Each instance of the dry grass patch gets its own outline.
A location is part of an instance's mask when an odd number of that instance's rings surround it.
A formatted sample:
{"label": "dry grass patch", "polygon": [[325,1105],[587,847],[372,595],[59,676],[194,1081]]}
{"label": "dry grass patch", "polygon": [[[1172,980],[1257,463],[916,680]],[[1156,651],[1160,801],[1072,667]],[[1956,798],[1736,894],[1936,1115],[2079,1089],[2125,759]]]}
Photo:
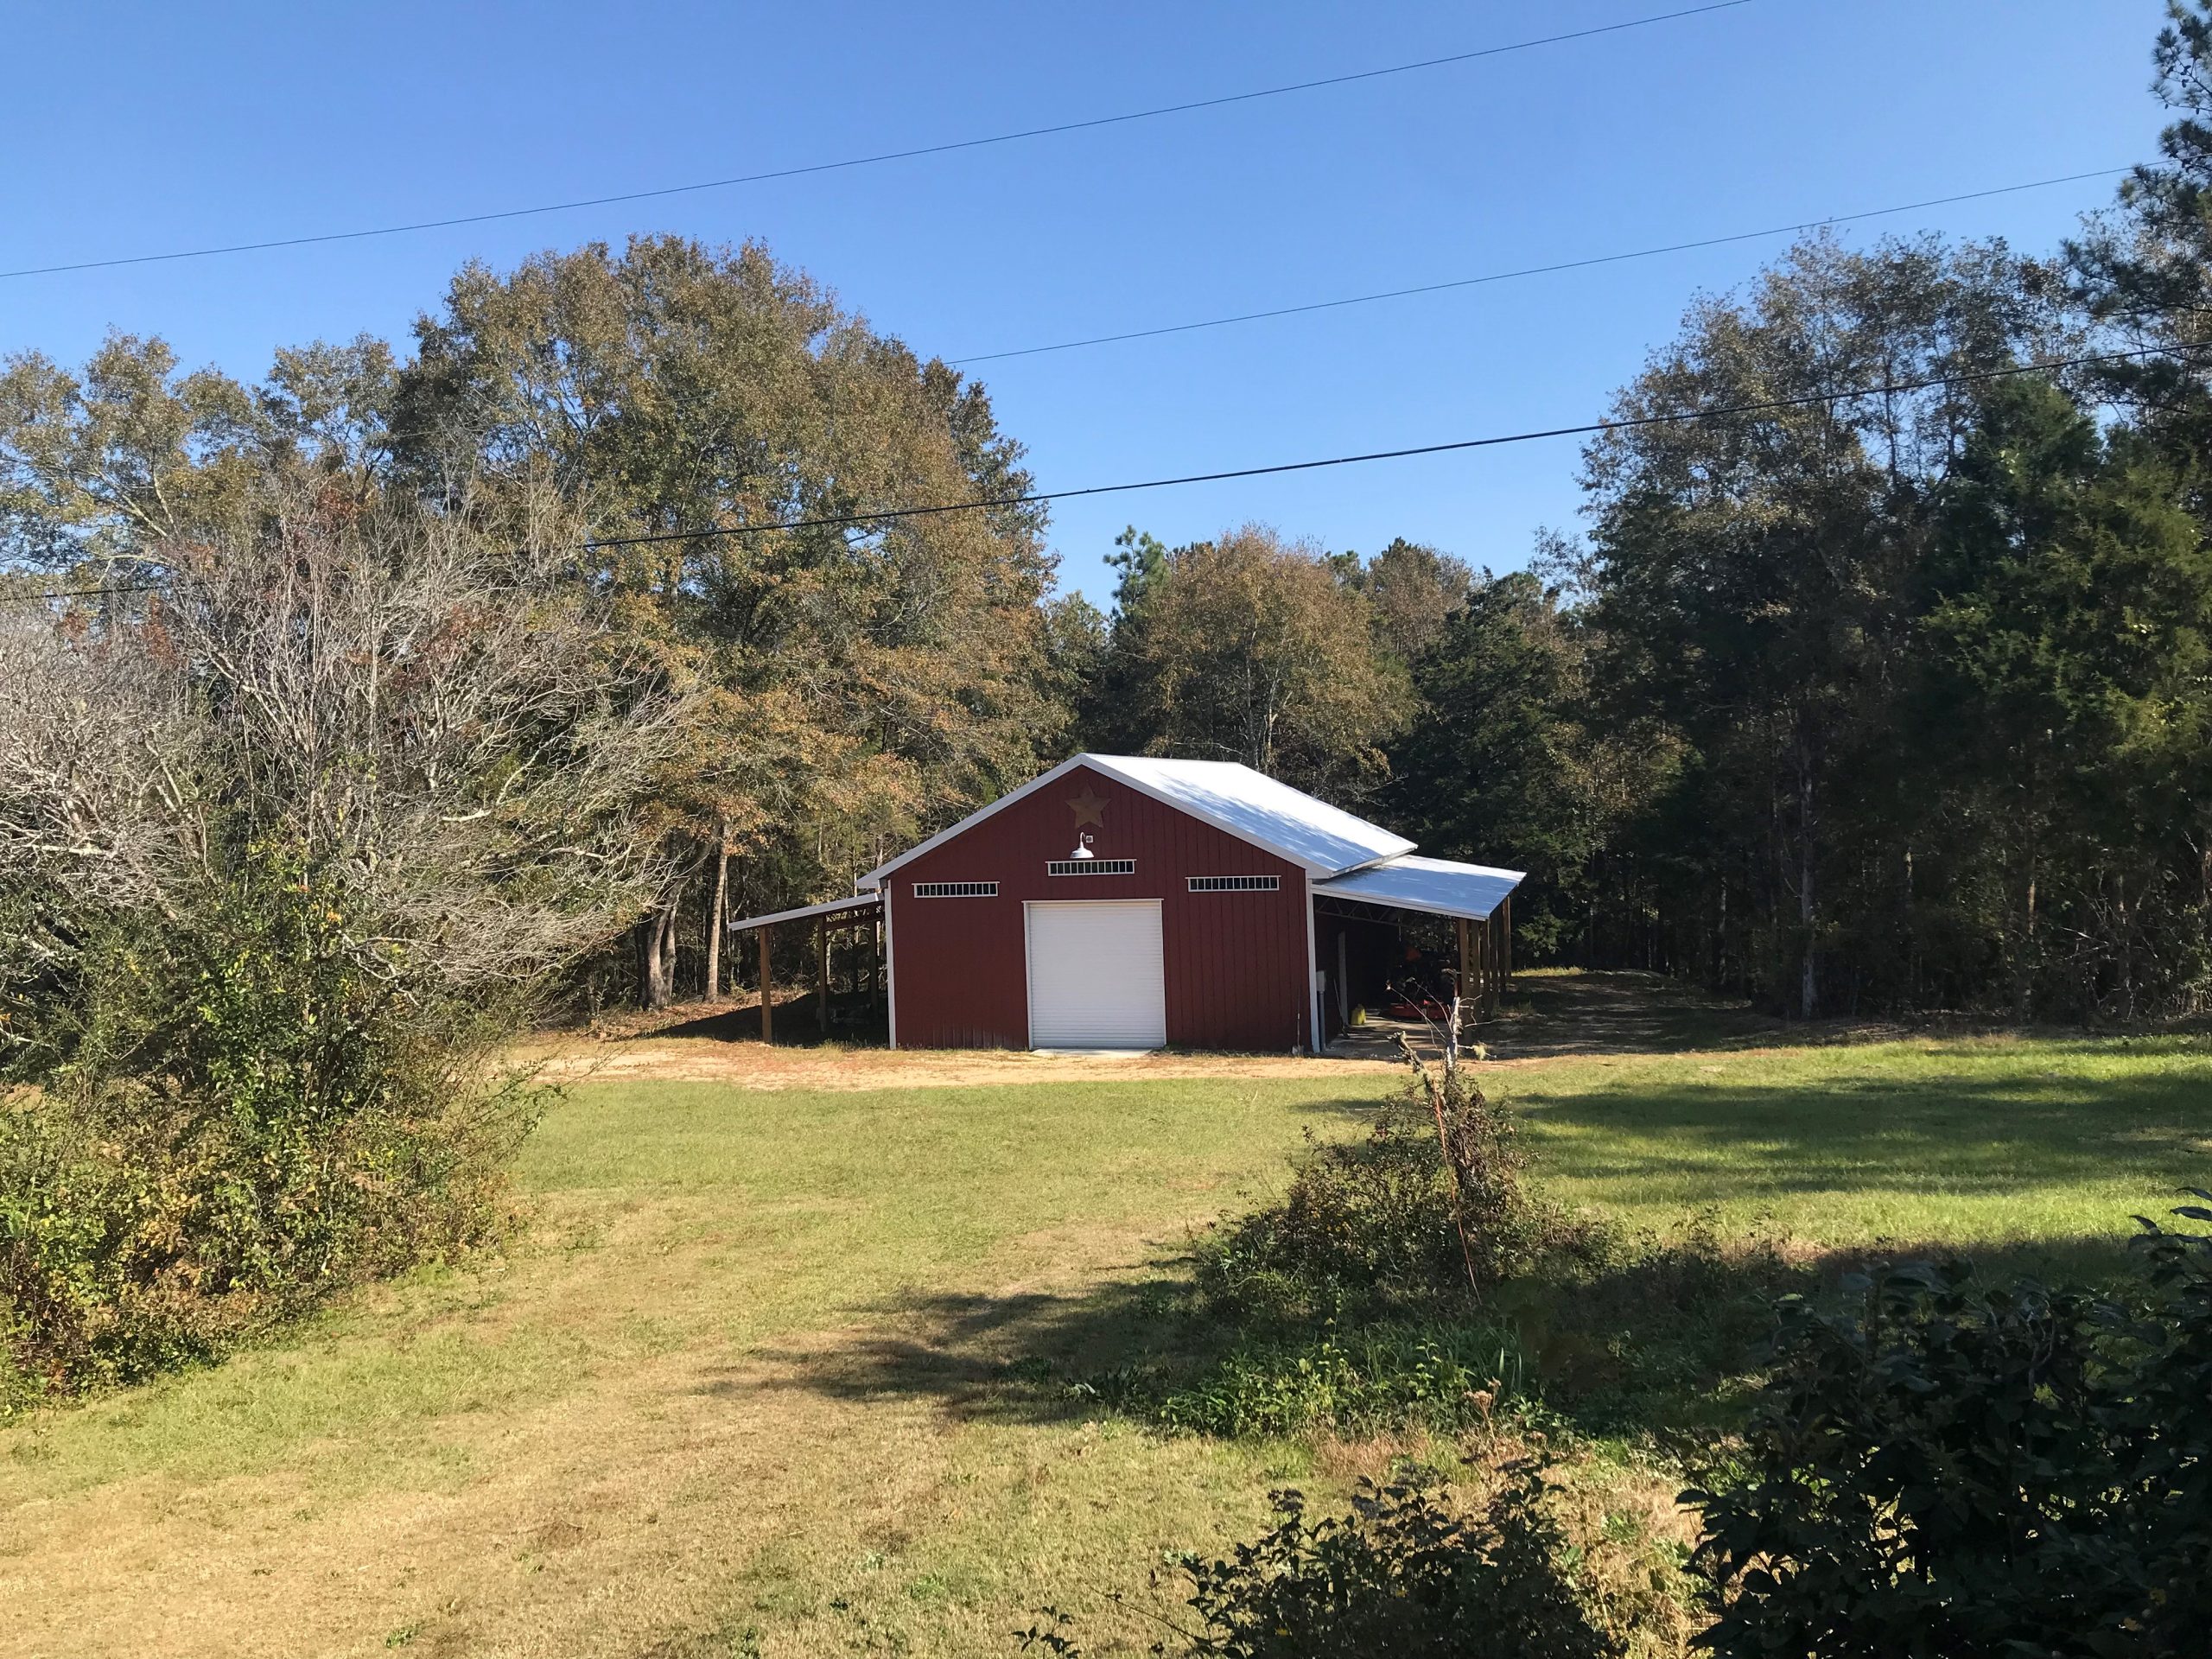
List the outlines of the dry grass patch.
{"label": "dry grass patch", "polygon": [[552,1116],[523,1165],[538,1224],[506,1257],[376,1289],[279,1345],[8,1432],[0,1448],[0,1652],[48,1655],[435,1652],[531,1655],[994,1651],[1039,1584],[1122,1583],[1129,1561],[1249,1523],[1281,1454],[1192,1441],[1167,1446],[1112,1425],[1001,1406],[996,1369],[1103,1285],[1137,1281],[1243,1183],[1271,1178],[1301,1123],[1343,1122],[1359,1103],[1330,1084],[760,1094],[702,1085],[586,1086]]}

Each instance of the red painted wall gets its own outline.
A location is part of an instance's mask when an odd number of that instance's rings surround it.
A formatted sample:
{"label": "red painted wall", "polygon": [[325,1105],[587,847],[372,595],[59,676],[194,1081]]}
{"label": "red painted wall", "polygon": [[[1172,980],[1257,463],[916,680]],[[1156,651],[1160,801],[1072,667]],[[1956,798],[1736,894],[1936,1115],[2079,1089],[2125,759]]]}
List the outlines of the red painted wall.
{"label": "red painted wall", "polygon": [[[1168,1043],[1173,1046],[1268,1052],[1302,1049],[1307,1043],[1306,886],[1303,869],[1084,766],[994,815],[887,877],[897,1041],[900,1047],[1027,1047],[1028,1026],[1024,900],[1161,899]],[[1088,791],[1103,801],[1103,825],[1085,824],[1096,857],[1135,859],[1132,876],[1048,877],[1046,862],[1066,859],[1076,846],[1079,825],[1068,801]],[[1273,874],[1281,880],[1278,892],[1189,893],[1187,876]],[[913,884],[929,881],[997,881],[999,894],[992,899],[915,899]]]}

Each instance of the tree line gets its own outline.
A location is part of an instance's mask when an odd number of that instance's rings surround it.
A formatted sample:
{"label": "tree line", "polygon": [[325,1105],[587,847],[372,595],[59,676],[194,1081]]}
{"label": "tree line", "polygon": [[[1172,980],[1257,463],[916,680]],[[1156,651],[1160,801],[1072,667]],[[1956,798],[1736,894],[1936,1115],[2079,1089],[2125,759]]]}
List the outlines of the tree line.
{"label": "tree line", "polygon": [[[1173,549],[1134,529],[1117,543],[1109,604],[1057,594],[1041,507],[871,519],[896,505],[1020,496],[1031,480],[983,386],[877,331],[759,245],[722,251],[664,236],[461,271],[404,351],[376,339],[283,351],[258,383],[182,367],[161,340],[118,334],[79,370],[28,353],[0,372],[0,578],[18,601],[60,586],[86,596],[9,606],[10,627],[144,648],[188,573],[240,560],[276,526],[405,512],[489,550],[551,565],[641,686],[683,702],[686,734],[632,803],[658,876],[620,944],[590,952],[582,982],[652,1004],[721,984],[720,916],[847,891],[852,875],[1080,747],[1233,757],[1404,826],[1432,850],[1529,868],[1518,920],[1533,957],[1644,965],[1694,976],[1801,1014],[1936,1006],[2131,1018],[2197,1006],[2205,993],[2212,880],[2206,784],[2205,341],[2206,27],[2202,8],[2182,10],[2158,45],[2159,88],[2177,118],[2111,211],[2048,257],[1923,238],[1858,252],[1816,238],[1736,293],[1703,297],[1616,401],[1618,425],[1586,449],[1580,532],[1541,537],[1524,569],[1495,574],[1402,539],[1363,559],[1251,524]],[[2023,365],[2152,347],[2163,353],[2018,375]]]}
{"label": "tree line", "polygon": [[1114,612],[1078,629],[1077,732],[1100,743],[1237,757],[1389,819],[1433,852],[1529,869],[1515,919],[1534,958],[1661,969],[1801,1016],[1952,1007],[2031,1019],[2139,1019],[2202,1011],[2212,992],[2212,505],[2206,486],[2212,386],[2212,22],[2202,5],[2177,10],[2158,48],[2158,90],[2177,117],[2111,209],[2048,257],[1924,237],[1854,252],[1824,237],[1802,242],[1740,292],[1701,297],[1614,404],[1614,425],[1585,449],[1581,532],[1541,536],[1525,569],[1495,574],[1399,541],[1364,562],[1247,531],[1173,550],[1133,530],[1121,542]]}
{"label": "tree line", "polygon": [[[1515,918],[1530,957],[1678,972],[1799,1015],[1965,1007],[2030,1018],[2140,1018],[2199,1010],[2212,988],[2212,554],[2207,551],[2204,361],[2190,355],[2202,312],[2161,290],[2183,261],[2146,227],[2147,203],[2184,185],[2171,170],[2145,169],[2113,219],[2053,261],[1923,239],[1857,253],[1821,238],[1799,245],[1743,294],[1703,299],[1616,404],[1617,423],[1585,452],[1586,533],[1541,537],[1526,569],[1496,575],[1399,541],[1368,561],[1290,544],[1255,528],[1174,550],[1134,531],[1122,539],[1116,608],[1084,633],[1076,727],[1093,744],[1238,758],[1389,820],[1431,851],[1529,870]],[[2171,354],[2111,359],[2115,340],[2172,347]],[[2101,356],[2065,370],[2019,373],[2024,365]]]}

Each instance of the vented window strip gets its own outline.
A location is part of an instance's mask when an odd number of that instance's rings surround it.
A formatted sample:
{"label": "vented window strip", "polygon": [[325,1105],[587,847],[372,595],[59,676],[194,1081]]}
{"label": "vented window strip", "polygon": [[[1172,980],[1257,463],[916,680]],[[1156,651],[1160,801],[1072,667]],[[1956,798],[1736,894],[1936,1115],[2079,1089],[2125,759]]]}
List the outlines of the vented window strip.
{"label": "vented window strip", "polygon": [[1229,892],[1273,892],[1280,889],[1280,878],[1274,875],[1211,875],[1187,877],[1187,889],[1192,893]]}
{"label": "vented window strip", "polygon": [[1135,861],[1127,859],[1093,859],[1051,861],[1047,864],[1048,876],[1128,875],[1135,872]]}
{"label": "vented window strip", "polygon": [[912,895],[917,898],[983,898],[998,896],[998,884],[995,881],[935,881],[912,883]]}

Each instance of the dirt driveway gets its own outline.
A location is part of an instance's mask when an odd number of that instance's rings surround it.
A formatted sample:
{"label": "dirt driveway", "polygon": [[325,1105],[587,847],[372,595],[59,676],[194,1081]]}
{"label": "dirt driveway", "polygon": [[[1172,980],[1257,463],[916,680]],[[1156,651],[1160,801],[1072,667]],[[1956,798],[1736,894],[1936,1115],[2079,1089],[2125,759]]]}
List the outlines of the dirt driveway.
{"label": "dirt driveway", "polygon": [[[521,1053],[559,1081],[696,1080],[756,1090],[872,1090],[1123,1079],[1133,1081],[1215,1077],[1284,1078],[1389,1074],[1401,1067],[1380,1027],[1356,1036],[1329,1056],[1162,1052],[1135,1054],[1045,1054],[1011,1051],[893,1051],[873,1046],[806,1043],[761,1044],[752,1003],[693,1003],[656,1016],[625,1016],[596,1033],[550,1033],[524,1046]],[[1473,1033],[1497,1061],[1532,1063],[1555,1058],[1745,1047],[1781,1037],[1783,1026],[1649,973],[1536,972],[1518,978],[1503,1009]]]}

